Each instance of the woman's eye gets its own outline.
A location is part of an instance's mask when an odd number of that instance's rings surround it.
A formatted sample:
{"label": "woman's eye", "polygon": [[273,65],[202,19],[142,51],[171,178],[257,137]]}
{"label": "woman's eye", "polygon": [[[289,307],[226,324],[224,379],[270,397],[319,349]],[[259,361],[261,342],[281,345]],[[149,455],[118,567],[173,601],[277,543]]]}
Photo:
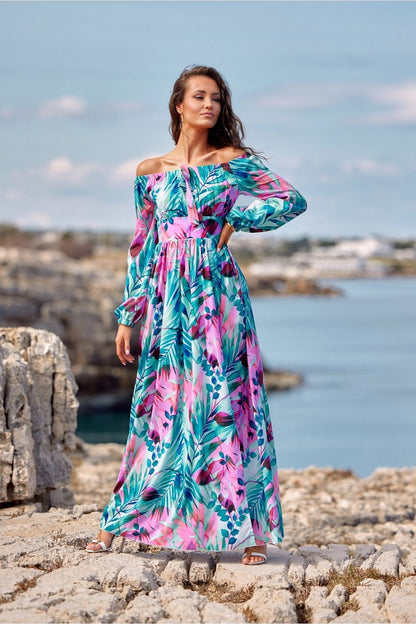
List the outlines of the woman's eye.
{"label": "woman's eye", "polygon": [[[203,99],[203,96],[193,96],[197,99]],[[220,103],[220,99],[214,98],[214,102],[215,101],[219,103]]]}

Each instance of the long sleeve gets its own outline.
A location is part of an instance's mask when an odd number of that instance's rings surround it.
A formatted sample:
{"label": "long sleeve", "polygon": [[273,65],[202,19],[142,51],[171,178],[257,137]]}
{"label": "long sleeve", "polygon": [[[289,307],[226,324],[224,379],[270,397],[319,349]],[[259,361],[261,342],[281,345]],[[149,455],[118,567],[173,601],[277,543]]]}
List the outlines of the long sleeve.
{"label": "long sleeve", "polygon": [[146,299],[145,295],[153,257],[154,237],[154,203],[146,192],[147,176],[140,176],[135,178],[134,191],[136,222],[134,237],[128,249],[127,262],[127,271],[123,301],[114,312],[119,324],[134,326],[143,315]]}
{"label": "long sleeve", "polygon": [[260,158],[255,155],[249,154],[247,158],[235,159],[229,163],[232,172],[236,178],[240,194],[256,196],[255,200],[245,207],[234,205],[226,216],[226,220],[237,230],[249,232],[259,232],[277,229],[305,211],[307,207],[306,199],[288,182],[269,169]]}

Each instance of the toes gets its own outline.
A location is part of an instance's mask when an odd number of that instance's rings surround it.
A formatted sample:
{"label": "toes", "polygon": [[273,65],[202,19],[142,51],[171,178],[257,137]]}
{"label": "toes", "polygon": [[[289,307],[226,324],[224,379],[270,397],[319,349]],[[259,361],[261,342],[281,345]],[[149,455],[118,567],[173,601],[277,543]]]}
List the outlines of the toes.
{"label": "toes", "polygon": [[251,563],[255,562],[261,559],[261,558],[255,555],[251,555],[250,553],[247,553],[243,558],[245,562]]}

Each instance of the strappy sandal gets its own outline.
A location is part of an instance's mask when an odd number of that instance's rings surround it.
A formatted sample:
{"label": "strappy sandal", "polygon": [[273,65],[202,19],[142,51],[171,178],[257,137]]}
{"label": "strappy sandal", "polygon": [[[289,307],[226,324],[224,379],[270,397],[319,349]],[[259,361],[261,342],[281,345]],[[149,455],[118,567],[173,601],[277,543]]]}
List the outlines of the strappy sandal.
{"label": "strappy sandal", "polygon": [[242,557],[242,562],[243,562],[244,557],[248,557],[253,555],[263,557],[264,561],[256,561],[249,563],[244,563],[244,565],[252,565],[263,564],[267,562],[267,555],[261,552],[257,551],[249,551],[251,552],[244,553]]}
{"label": "strappy sandal", "polygon": [[[85,548],[86,551],[91,553],[108,552],[112,550],[112,545],[115,535],[116,534],[113,534],[109,546],[106,545],[104,541],[100,541],[98,538],[96,539],[91,540],[91,543],[98,543],[101,547],[100,549],[96,549],[88,548],[88,544]],[[124,548],[125,539],[123,536],[122,540],[121,545],[118,551],[118,552],[122,552]],[[101,532],[101,530],[99,534],[100,536]]]}

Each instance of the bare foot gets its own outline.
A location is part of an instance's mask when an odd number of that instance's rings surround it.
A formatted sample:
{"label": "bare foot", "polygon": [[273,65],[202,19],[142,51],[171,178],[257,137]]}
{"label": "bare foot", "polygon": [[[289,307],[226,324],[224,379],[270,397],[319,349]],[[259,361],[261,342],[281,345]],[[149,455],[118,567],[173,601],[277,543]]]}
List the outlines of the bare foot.
{"label": "bare foot", "polygon": [[[111,546],[114,535],[114,534],[108,532],[102,529],[100,529],[99,533],[96,539],[105,543],[108,548]],[[85,547],[90,550],[99,551],[103,551],[102,547],[99,543],[91,542]]]}
{"label": "bare foot", "polygon": [[254,550],[255,551],[261,552],[267,555],[267,544],[258,545],[246,548],[242,559],[242,563],[246,565],[258,562],[263,562],[264,558],[257,555],[253,555],[249,554]]}

